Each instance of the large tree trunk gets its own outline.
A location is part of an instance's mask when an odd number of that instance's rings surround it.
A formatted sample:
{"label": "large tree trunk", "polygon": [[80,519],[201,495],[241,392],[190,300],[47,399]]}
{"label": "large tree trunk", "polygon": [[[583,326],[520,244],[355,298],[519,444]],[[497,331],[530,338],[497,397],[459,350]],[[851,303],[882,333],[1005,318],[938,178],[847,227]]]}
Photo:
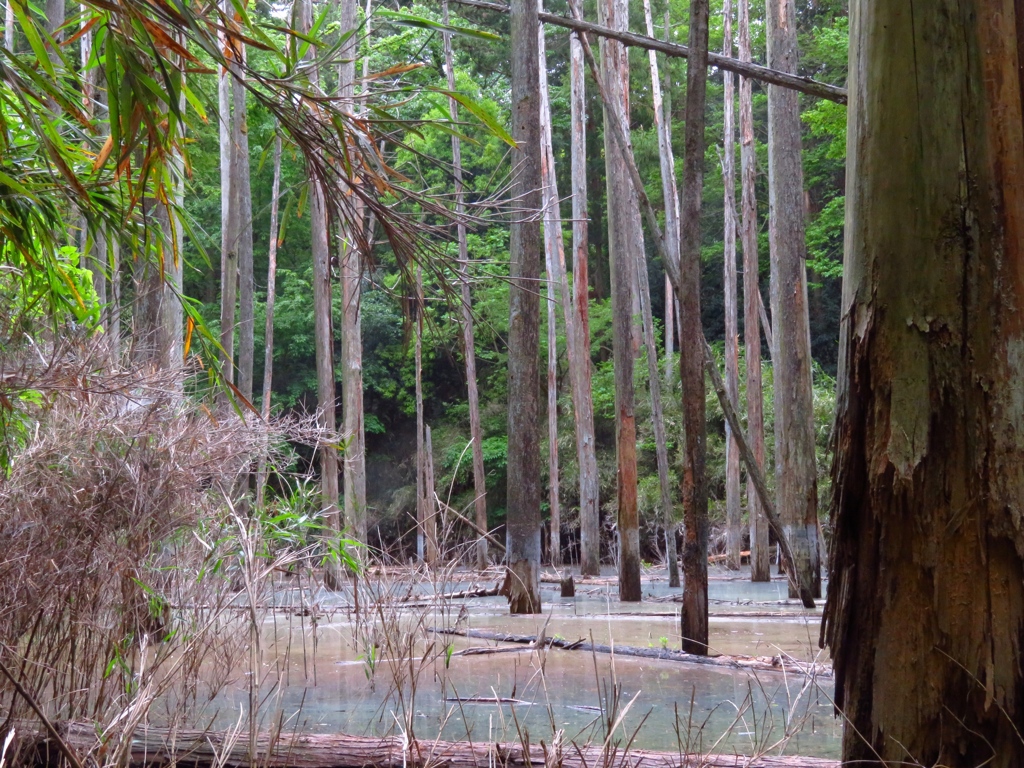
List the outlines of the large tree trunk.
{"label": "large tree trunk", "polygon": [[1024,219],[1024,78],[1019,67],[1024,49],[1021,7],[1005,3],[928,1],[922,5],[856,2],[852,10],[846,244],[832,511],[834,526],[823,636],[835,660],[836,700],[846,719],[842,758],[862,766],[911,761],[925,765],[1006,767],[1024,764],[1024,524],[1020,513],[1024,487],[1024,456],[1019,432],[1024,419]]}
{"label": "large tree trunk", "polygon": [[[752,450],[758,466],[763,470],[765,454],[763,419],[763,395],[761,369],[761,344],[759,320],[761,302],[759,282],[758,230],[756,190],[756,151],[754,135],[751,78],[740,77],[740,125],[742,210],[741,237],[743,252],[744,335],[746,371],[747,428]],[[770,581],[769,542],[769,526],[749,474],[746,492],[751,544],[750,548],[751,580],[757,582]],[[749,17],[749,0],[739,0],[739,60],[751,61]]]}
{"label": "large tree trunk", "polygon": [[[313,263],[314,340],[316,363],[319,426],[331,435],[336,429],[336,397],[333,365],[332,296],[327,214],[325,194],[319,179],[311,175],[309,179],[310,189],[311,254]],[[326,538],[337,537],[340,533],[338,470],[338,452],[332,439],[320,445],[321,505]],[[311,27],[312,11],[310,0],[295,0],[294,7],[298,31],[308,33]],[[340,588],[341,581],[336,564],[330,563],[326,571],[327,587]],[[315,83],[320,80],[315,63],[310,77]],[[307,56],[314,59],[315,53],[311,48]]]}
{"label": "large tree trunk", "polygon": [[[637,489],[636,431],[635,417],[634,364],[638,340],[635,336],[634,312],[637,290],[636,269],[643,243],[638,202],[632,191],[625,159],[609,132],[605,131],[605,142],[609,250],[612,276],[613,346],[615,388],[618,524],[619,544],[619,597],[626,602],[641,600]],[[624,128],[628,143],[629,109],[629,70],[627,49],[621,43],[604,38],[600,39],[602,81],[609,100],[604,105],[606,125],[615,118]],[[628,4],[626,0],[602,0],[598,5],[600,23],[613,29],[628,29]],[[610,118],[607,113],[614,110],[616,116]]]}
{"label": "large tree trunk", "polygon": [[[573,235],[573,272],[572,323],[567,322],[567,328],[571,325],[574,336],[575,358],[570,357],[571,377],[580,484],[580,575],[598,575],[600,570],[599,488],[591,386],[591,369],[589,315],[587,168],[586,149],[586,101],[583,65],[583,46],[577,33],[570,38],[571,159]],[[573,15],[579,17],[578,0],[569,0]],[[563,287],[563,303],[569,308],[569,300]]]}
{"label": "large tree trunk", "polygon": [[[549,452],[550,563],[555,566],[561,565],[559,454],[558,449],[557,378],[557,308],[556,289],[568,284],[564,280],[564,247],[555,175],[546,58],[546,45],[543,25],[538,25],[541,162],[545,260],[547,276],[546,287],[548,360],[547,375],[548,436]],[[571,346],[571,332],[567,324],[566,331],[567,348]],[[543,4],[538,0],[539,8]]]}
{"label": "large tree trunk", "polygon": [[[251,180],[249,150],[247,114],[247,92],[244,82],[245,75],[242,66],[246,53],[242,43],[238,43],[235,52],[238,64],[232,68],[232,88],[233,106],[232,139],[234,157],[231,193],[235,201],[233,213],[236,221],[238,282],[238,388],[244,398],[251,401],[253,390],[254,348],[254,281]],[[240,24],[241,20],[236,13],[235,18],[236,29]]]}
{"label": "large tree trunk", "polygon": [[[473,465],[475,521],[478,530],[484,532],[488,531],[486,488],[486,478],[482,447],[483,436],[480,418],[479,398],[476,370],[474,323],[468,268],[469,258],[465,224],[463,218],[465,211],[460,137],[456,131],[451,136],[456,200],[457,232],[459,252],[457,271],[461,287],[463,339]],[[455,91],[454,60],[450,32],[443,35],[448,89]],[[488,566],[488,544],[486,536],[479,535],[476,548],[477,567],[482,570]],[[458,119],[457,101],[449,97],[449,114],[454,124]],[[448,5],[446,0],[443,5],[443,21],[448,24]]]}
{"label": "large tree trunk", "polygon": [[[675,174],[675,165],[671,142],[671,120],[663,100],[656,53],[652,49],[649,53],[654,117],[657,129],[665,215],[664,243],[666,253],[678,262],[679,254],[679,205]],[[675,537],[675,517],[669,487],[667,447],[661,410],[659,390],[657,413],[655,417],[656,446],[666,545],[666,561],[668,566],[670,587],[680,587],[680,582]],[[670,384],[673,338],[672,309],[675,296],[666,274],[665,284],[666,310],[665,343],[666,347],[666,381]],[[646,315],[651,314],[648,286],[644,295],[645,311],[645,342],[649,359],[656,360],[652,331],[651,339],[646,339],[648,321]],[[654,30],[650,0],[644,0],[644,11],[648,36],[654,37]],[[656,363],[650,370],[653,407],[655,381],[658,377]],[[642,287],[647,278],[646,269],[641,269],[638,277]],[[665,30],[668,35],[668,13],[666,8]]]}
{"label": "large tree trunk", "polygon": [[[218,77],[218,116],[220,164],[221,220],[221,267],[220,342],[221,347],[220,360],[222,375],[229,383],[235,382],[234,365],[234,340],[238,277],[237,244],[238,218],[233,209],[232,183],[233,179],[232,122],[231,109],[232,103],[231,76],[226,66],[221,66]],[[226,20],[232,12],[230,0],[222,0],[221,10]],[[219,38],[222,49],[228,51],[228,36],[220,32]]]}
{"label": "large tree trunk", "polygon": [[680,349],[685,445],[682,489],[684,516],[683,580],[684,588],[681,616],[682,649],[687,652],[706,654],[708,637],[707,552],[708,545],[704,355],[700,305],[700,221],[704,151],[704,135],[708,40],[708,0],[690,0],[690,54],[687,79],[684,179],[681,207],[681,234],[680,285],[681,327],[692,329],[681,334]]}
{"label": "large tree trunk", "polygon": [[[738,375],[738,322],[737,299],[735,176],[734,164],[735,150],[734,100],[735,96],[735,76],[730,72],[724,72],[724,125],[722,169],[724,192],[724,263],[725,325],[725,382],[727,395],[734,408],[738,406],[739,398]],[[738,570],[741,563],[740,552],[742,548],[740,488],[740,458],[736,439],[727,423],[726,428],[726,563],[728,568]],[[723,55],[732,58],[732,0],[725,0],[723,7]]]}
{"label": "large tree trunk", "polygon": [[[810,340],[805,263],[805,239],[803,181],[798,93],[772,84],[768,90],[769,146],[769,236],[771,252],[771,304],[775,347],[773,351],[777,505],[793,550],[800,583],[810,585],[814,596],[820,597],[820,565],[817,535],[817,495]],[[797,40],[794,1],[783,0],[767,4],[768,65],[783,72],[797,73]],[[791,588],[790,597],[798,597]]]}
{"label": "large tree trunk", "polygon": [[512,153],[512,167],[517,170],[512,183],[512,195],[527,215],[518,217],[511,226],[510,249],[510,321],[508,349],[507,567],[508,596],[511,613],[538,613],[542,609],[539,585],[540,543],[539,380],[538,352],[539,344],[539,303],[537,287],[540,276],[540,229],[538,220],[529,215],[541,209],[538,68],[539,62],[537,0],[512,0],[511,9],[512,80],[511,84],[512,136],[518,146]]}
{"label": "large tree trunk", "polygon": [[[339,267],[342,299],[341,333],[342,345],[343,429],[346,438],[344,457],[344,518],[346,527],[353,538],[365,544],[367,540],[366,473],[362,367],[361,302],[362,262],[359,244],[363,238],[359,230],[363,225],[363,205],[357,201],[353,206],[351,221],[341,223]],[[340,34],[351,32],[343,44],[340,53],[338,95],[355,110],[355,60],[358,55],[358,36],[354,33],[356,26],[357,0],[340,0]]]}

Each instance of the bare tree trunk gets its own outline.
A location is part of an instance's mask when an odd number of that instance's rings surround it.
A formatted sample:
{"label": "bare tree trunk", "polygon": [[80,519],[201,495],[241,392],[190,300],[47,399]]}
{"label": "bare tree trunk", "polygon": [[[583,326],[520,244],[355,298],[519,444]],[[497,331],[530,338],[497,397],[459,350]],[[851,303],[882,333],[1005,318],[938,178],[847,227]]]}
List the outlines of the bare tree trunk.
{"label": "bare tree trunk", "polygon": [[431,430],[428,424],[425,428],[424,441],[424,497],[425,509],[424,520],[426,547],[425,561],[430,567],[439,564],[440,553],[439,548],[437,524],[437,511],[438,507],[435,490],[435,481]]}
{"label": "bare tree trunk", "polygon": [[[805,265],[806,247],[805,242],[803,184],[798,93],[778,86],[769,86],[768,101],[769,133],[769,166],[771,274],[771,303],[775,347],[772,354],[774,373],[776,472],[777,503],[797,562],[790,565],[800,571],[799,582],[810,585],[814,597],[820,597],[820,565],[817,535],[817,476],[814,436],[811,358]],[[792,0],[784,0],[767,5],[768,66],[789,73],[797,72],[797,44],[795,10]]]}
{"label": "bare tree trunk", "polygon": [[[618,531],[619,535],[619,594],[622,601],[637,601],[641,599],[637,491],[636,433],[635,417],[634,362],[638,340],[634,338],[634,297],[637,292],[636,269],[643,243],[638,204],[631,187],[625,159],[607,130],[605,136],[609,250],[611,263],[612,286],[616,430]],[[606,126],[613,119],[625,129],[625,139],[628,144],[629,74],[627,49],[621,43],[602,38],[600,42],[601,58],[601,73],[608,99],[604,105]],[[600,23],[614,29],[628,29],[628,2],[624,0],[603,0],[598,5]],[[616,116],[609,118],[607,113],[614,110]]]}
{"label": "bare tree trunk", "polygon": [[[278,222],[280,198],[282,143],[281,135],[277,132],[275,139],[273,162],[273,176],[271,198],[270,225],[266,301],[264,370],[262,390],[261,416],[265,422],[270,419],[273,378],[274,317],[276,293],[277,250],[280,244],[280,236]],[[263,508],[265,488],[267,480],[266,459],[261,456],[258,465],[256,484],[257,499],[256,504],[257,509]]]}
{"label": "bare tree trunk", "polygon": [[843,764],[872,766],[906,764],[1007,768],[1024,764],[1024,628],[1024,534],[1020,511],[1024,491],[1021,382],[1024,378],[1024,230],[1020,214],[1024,209],[1024,77],[1019,67],[1024,43],[1020,5],[974,1],[951,3],[932,0],[921,5],[856,2],[851,7],[849,150],[847,170],[846,245],[836,424],[829,592],[822,633],[834,659],[837,703],[845,717]]}
{"label": "bare tree trunk", "polygon": [[[573,33],[570,40],[571,162],[573,225],[573,297],[571,305],[573,320],[566,328],[572,327],[574,354],[570,356],[571,378],[580,483],[580,522],[581,540],[580,569],[582,575],[598,575],[600,571],[599,486],[593,416],[589,320],[588,237],[586,141],[586,104],[583,65],[583,48],[578,35]],[[569,0],[573,15],[580,16],[576,0]],[[563,305],[570,307],[565,286],[563,290]]]}
{"label": "bare tree trunk", "polygon": [[[757,231],[756,168],[756,151],[754,135],[752,99],[752,79],[740,77],[740,121],[742,210],[741,237],[743,252],[744,331],[747,405],[747,428],[757,465],[763,470],[765,455],[759,317],[761,309]],[[746,495],[751,538],[750,555],[752,582],[770,581],[769,542],[769,527],[751,479],[748,474]],[[751,61],[749,17],[749,0],[739,0],[739,61]]]}
{"label": "bare tree trunk", "polygon": [[681,334],[680,349],[685,445],[682,489],[684,516],[684,540],[683,561],[684,589],[681,616],[682,649],[689,653],[706,654],[708,637],[707,553],[708,539],[706,468],[706,440],[704,358],[700,305],[700,219],[703,172],[708,39],[708,0],[690,0],[690,54],[687,79],[684,180],[681,208],[681,256],[679,268],[680,284],[679,294],[683,327],[691,329]]}
{"label": "bare tree trunk", "polygon": [[[232,139],[234,158],[231,193],[235,200],[233,214],[236,221],[236,244],[238,275],[238,388],[244,398],[251,401],[253,393],[254,347],[254,281],[251,180],[247,114],[247,92],[244,82],[245,73],[242,65],[246,56],[245,45],[239,42],[234,53],[237,62],[231,71],[231,79],[233,106]],[[241,17],[233,10],[235,28],[240,28]]]}
{"label": "bare tree trunk", "polygon": [[[730,72],[724,72],[724,131],[722,167],[724,191],[724,272],[725,316],[725,382],[727,395],[735,408],[739,400],[738,373],[738,322],[737,299],[735,177],[734,165],[735,151],[734,101],[735,97],[735,76]],[[726,471],[727,567],[736,571],[740,567],[742,546],[740,488],[740,459],[735,437],[727,423],[726,428]],[[732,0],[725,0],[723,7],[723,55],[732,58]]]}
{"label": "bare tree trunk", "polygon": [[[218,114],[220,162],[221,216],[221,295],[220,318],[220,342],[222,350],[220,359],[222,374],[226,381],[234,383],[234,339],[238,278],[237,244],[238,218],[233,209],[232,183],[233,179],[232,122],[231,110],[232,105],[231,76],[226,66],[220,68],[218,79]],[[221,9],[226,20],[232,12],[230,0],[222,0]],[[220,33],[219,38],[222,49],[227,51],[229,45],[226,33]]]}
{"label": "bare tree trunk", "polygon": [[534,214],[541,209],[539,148],[538,37],[537,0],[513,0],[511,4],[512,96],[512,136],[519,147],[511,152],[515,172],[511,192],[523,211],[511,225],[510,250],[510,323],[508,345],[508,462],[507,467],[508,597],[512,614],[541,612],[541,600],[539,586],[540,544],[539,387],[539,305],[537,287],[540,276],[540,226]]}
{"label": "bare tree trunk", "polygon": [[7,0],[5,10],[4,46],[9,51],[13,53],[15,49],[16,40],[15,35],[15,17],[13,5],[14,0]]}
{"label": "bare tree trunk", "polygon": [[[675,162],[672,150],[670,117],[663,101],[656,53],[652,50],[649,54],[654,114],[658,137],[665,215],[664,243],[666,253],[677,261],[679,257],[679,203],[675,175]],[[670,587],[680,587],[678,560],[675,538],[675,517],[669,485],[667,447],[660,398],[660,382],[655,430],[666,546],[666,561],[668,566]],[[647,315],[651,315],[649,286],[644,285],[648,278],[645,265],[638,273],[645,305],[645,342],[647,346],[649,361],[655,361],[650,376],[652,387],[652,410],[654,398],[653,386],[657,377],[656,357],[652,330],[649,339],[647,325],[653,326],[653,318],[648,322]],[[666,307],[666,381],[670,386],[673,338],[672,315],[671,311],[674,295],[666,274],[665,285]],[[644,11],[648,36],[655,36],[650,0],[644,0]],[[668,35],[668,12],[666,8],[665,31]]]}
{"label": "bare tree trunk", "polygon": [[[363,206],[357,202],[353,207],[353,220],[340,225],[341,250],[339,264],[342,299],[342,372],[344,432],[347,440],[344,455],[344,513],[345,524],[353,538],[365,544],[367,540],[365,441],[363,397],[361,321],[361,298],[362,260],[358,244],[357,229],[362,226]],[[355,109],[355,60],[358,54],[358,37],[352,33],[345,41],[340,52],[338,95]],[[356,29],[357,0],[340,0],[340,34],[345,34]]]}
{"label": "bare tree trunk", "polygon": [[[483,438],[480,414],[475,352],[474,320],[472,310],[472,300],[468,275],[469,258],[465,225],[462,220],[465,210],[460,138],[456,132],[452,134],[453,167],[455,182],[457,229],[459,256],[457,271],[461,287],[463,336],[472,454],[475,501],[475,520],[478,531],[488,531],[486,488],[486,478],[482,447]],[[450,33],[443,35],[448,88],[455,91],[454,60]],[[482,570],[488,566],[488,539],[481,535],[478,539],[476,549],[477,567]],[[453,123],[458,120],[457,101],[449,98],[449,113]],[[446,0],[443,4],[443,21],[448,24],[448,6]]]}
{"label": "bare tree trunk", "polygon": [[[328,222],[325,195],[319,179],[311,175],[309,180],[310,188],[311,253],[313,264],[314,340],[315,344],[319,425],[330,434],[336,429],[336,397],[333,365],[332,292],[329,258]],[[321,505],[326,538],[335,539],[340,535],[338,472],[338,454],[332,440],[320,445],[321,493]],[[308,33],[311,27],[312,11],[310,0],[296,0],[293,7],[298,31]],[[340,588],[341,578],[337,564],[331,562],[325,572],[325,584],[330,588]],[[315,64],[310,76],[315,85],[320,81],[315,62],[315,52],[311,48],[307,55]]]}
{"label": "bare tree trunk", "polygon": [[[558,438],[557,383],[557,310],[556,287],[567,292],[568,285],[564,273],[564,247],[555,174],[546,57],[546,45],[543,25],[538,26],[540,118],[542,197],[544,212],[544,241],[547,278],[546,283],[548,356],[547,379],[547,395],[549,460],[550,560],[552,565],[561,565],[561,546],[560,533],[561,525]],[[566,314],[566,338],[570,367],[575,356],[572,352],[573,341],[570,327],[571,311]]]}
{"label": "bare tree trunk", "polygon": [[416,415],[417,428],[416,451],[416,491],[417,555],[420,562],[428,562],[425,536],[426,526],[426,512],[427,506],[425,484],[426,463],[425,446],[425,427],[422,382],[422,355],[423,315],[424,309],[422,279],[422,266],[417,263],[416,268],[414,308],[415,314],[415,328],[414,351]]}
{"label": "bare tree trunk", "polygon": [[[165,190],[167,202],[160,205],[161,212],[163,261],[164,269],[160,310],[160,339],[159,346],[161,365],[165,370],[183,365],[184,324],[182,300],[184,272],[182,242],[183,229],[180,219],[180,211],[183,205],[185,170],[181,146],[173,148],[167,159],[170,172],[170,189]],[[185,134],[185,126],[169,113],[168,118],[174,127],[174,141],[182,144]],[[184,92],[179,94],[178,114],[184,114],[186,107]],[[179,382],[179,397],[182,393],[183,382]],[[178,39],[179,44],[183,44],[184,40]]]}

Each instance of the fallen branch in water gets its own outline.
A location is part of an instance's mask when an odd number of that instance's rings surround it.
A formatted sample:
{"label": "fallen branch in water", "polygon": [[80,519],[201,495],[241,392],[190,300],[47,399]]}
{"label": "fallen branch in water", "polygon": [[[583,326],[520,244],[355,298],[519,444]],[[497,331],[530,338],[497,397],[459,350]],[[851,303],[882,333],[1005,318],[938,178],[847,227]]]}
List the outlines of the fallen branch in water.
{"label": "fallen branch in water", "polygon": [[[583,640],[570,641],[559,638],[549,638],[544,641],[547,646],[567,650],[576,650],[625,656],[715,666],[754,671],[791,672],[817,677],[832,678],[832,669],[829,665],[800,661],[784,655],[755,657],[736,655],[720,655],[702,656],[664,648],[645,648],[629,646],[613,646],[588,642]],[[517,635],[509,633],[470,629],[448,629],[436,628],[429,631],[445,634],[525,645],[537,646],[537,636]]]}

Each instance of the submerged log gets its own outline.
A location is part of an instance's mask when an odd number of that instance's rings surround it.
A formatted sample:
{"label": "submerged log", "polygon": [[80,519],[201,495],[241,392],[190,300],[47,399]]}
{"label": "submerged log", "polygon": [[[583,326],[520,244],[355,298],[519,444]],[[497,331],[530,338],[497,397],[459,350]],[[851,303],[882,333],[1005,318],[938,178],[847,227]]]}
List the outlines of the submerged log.
{"label": "submerged log", "polygon": [[[205,768],[216,766],[276,768],[475,768],[517,768],[521,766],[546,766],[545,746],[530,744],[528,753],[520,743],[455,742],[430,739],[410,741],[403,737],[373,737],[338,734],[310,734],[278,735],[259,733],[255,740],[255,756],[249,754],[249,740],[230,733],[193,730],[140,727],[133,733],[128,759],[129,768],[138,768],[174,764]],[[839,761],[796,756],[682,755],[678,752],[624,751],[613,744],[608,747],[575,745],[561,750],[558,761],[562,768],[590,768],[603,765],[642,766],[646,768],[696,768],[839,768]],[[82,755],[108,749],[112,745],[100,744],[95,725],[87,723],[68,723],[61,726],[66,743]],[[45,737],[40,737],[39,755],[47,755]]]}
{"label": "submerged log", "polygon": [[[832,669],[830,665],[800,661],[784,655],[769,656],[715,655],[700,655],[662,648],[647,648],[628,646],[614,646],[587,642],[582,640],[571,641],[555,637],[546,639],[545,646],[568,650],[577,650],[667,661],[689,663],[755,671],[786,672],[831,679]],[[518,644],[528,644],[536,646],[538,637],[483,630],[432,628],[430,632]]]}

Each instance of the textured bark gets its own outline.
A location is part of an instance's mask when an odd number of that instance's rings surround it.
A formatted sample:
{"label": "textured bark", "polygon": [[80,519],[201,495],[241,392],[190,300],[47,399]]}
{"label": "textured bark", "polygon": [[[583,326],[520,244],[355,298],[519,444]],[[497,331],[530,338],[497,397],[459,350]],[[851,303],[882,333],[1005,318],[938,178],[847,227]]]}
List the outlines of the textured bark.
{"label": "textured bark", "polygon": [[[724,193],[724,237],[725,381],[727,395],[734,407],[739,404],[738,369],[738,321],[737,298],[735,172],[734,166],[735,148],[734,104],[735,94],[735,76],[729,72],[724,72],[724,126],[722,166]],[[741,545],[740,460],[737,442],[728,424],[726,430],[726,510],[727,532],[726,542],[727,568],[739,570]],[[723,56],[732,57],[732,0],[725,0],[723,7]]]}
{"label": "textured bark", "polygon": [[[675,588],[680,586],[678,559],[675,538],[675,517],[669,483],[667,448],[661,404],[653,331],[648,339],[648,327],[653,327],[653,320],[646,317],[651,314],[649,286],[643,286],[647,279],[647,269],[641,268],[638,275],[644,293],[645,313],[645,342],[647,346],[652,387],[652,408],[655,412],[655,434],[666,548],[666,558],[669,574],[669,586]],[[659,153],[665,214],[664,249],[670,258],[679,261],[679,205],[675,174],[675,165],[671,142],[671,120],[663,100],[656,52],[649,51],[654,117],[658,133]],[[674,336],[671,310],[674,297],[667,275],[665,284],[666,308],[665,342],[666,346],[666,382],[670,386]],[[643,0],[647,34],[653,38],[654,31],[650,0]],[[655,383],[659,391],[657,409],[653,408]],[[666,35],[668,32],[668,13],[666,8]]]}
{"label": "textured bark", "polygon": [[422,381],[422,359],[423,313],[422,265],[416,264],[415,294],[413,307],[415,314],[414,335],[415,399],[417,436],[416,441],[416,513],[417,535],[417,556],[420,562],[427,562],[427,554],[425,533],[426,528],[425,463],[425,426]]}
{"label": "textured bark", "polygon": [[[462,220],[465,211],[463,177],[461,158],[461,142],[458,133],[452,133],[453,168],[456,198],[457,232],[459,255],[457,270],[461,288],[463,341],[469,414],[475,500],[475,521],[478,532],[488,531],[486,488],[486,478],[482,448],[483,440],[476,369],[474,326],[468,270],[469,258],[465,225]],[[454,91],[455,85],[453,52],[450,32],[443,35],[448,89]],[[476,547],[477,568],[484,569],[488,564],[488,544],[486,536],[480,534]],[[449,114],[454,124],[458,119],[457,101],[449,98]],[[443,7],[443,21],[448,24],[448,6],[445,0]]]}
{"label": "textured bark", "polygon": [[836,702],[847,718],[842,757],[863,766],[914,760],[924,765],[1009,767],[1024,764],[1024,544],[1024,463],[1019,431],[1024,420],[1024,113],[1022,109],[1024,34],[1020,3],[930,0],[913,5],[856,2],[852,8],[846,241],[832,513],[834,522],[828,595],[822,634],[835,660]]}
{"label": "textured bark", "polygon": [[438,564],[440,555],[438,536],[438,508],[435,487],[435,480],[431,428],[427,425],[424,432],[424,513],[425,561],[432,566]]}
{"label": "textured bark", "polygon": [[[592,397],[589,316],[587,170],[586,149],[586,99],[583,66],[583,47],[578,35],[573,34],[570,41],[571,115],[571,160],[573,239],[573,293],[571,306],[567,294],[567,286],[562,289],[563,303],[573,314],[572,327],[576,357],[570,360],[574,415],[580,483],[580,521],[581,539],[580,570],[582,575],[598,575],[600,554],[599,506],[599,479],[597,466]],[[573,14],[579,14],[576,0],[569,0]]]}
{"label": "textured bark", "polygon": [[[632,190],[624,155],[632,152],[628,137],[629,113],[629,71],[627,48],[619,42],[601,39],[601,74],[607,101],[603,104],[606,125],[613,119],[623,126],[627,148],[621,152],[609,132],[605,131],[605,143],[609,252],[611,262],[616,426],[617,496],[619,547],[619,592],[621,601],[637,601],[641,599],[638,517],[634,369],[635,351],[640,340],[635,337],[634,304],[637,299],[636,266],[642,254],[643,240],[637,199]],[[600,23],[612,29],[628,29],[628,2],[624,0],[603,0],[598,5]],[[615,112],[615,117],[609,118],[608,112]]]}
{"label": "textured bark", "polygon": [[510,310],[508,348],[508,375],[507,556],[510,609],[512,613],[538,613],[541,609],[538,573],[541,553],[540,524],[539,366],[539,304],[537,287],[540,276],[540,225],[534,214],[541,209],[539,148],[538,39],[537,0],[514,0],[511,7],[512,79],[511,83],[512,135],[518,146],[512,153],[512,167],[517,169],[512,184],[512,196],[524,210],[510,228]]}
{"label": "textured bark", "polygon": [[708,637],[707,557],[708,535],[706,471],[706,433],[703,335],[701,331],[700,288],[700,221],[703,168],[708,36],[708,0],[690,0],[690,55],[687,78],[684,179],[681,207],[681,255],[679,271],[679,295],[681,311],[681,327],[693,329],[680,335],[680,367],[685,435],[682,492],[684,515],[683,583],[684,588],[681,621],[682,649],[687,652],[706,654]]}
{"label": "textured bark", "polygon": [[[280,244],[280,236],[278,224],[280,197],[282,142],[279,132],[275,137],[273,161],[273,175],[271,199],[268,263],[265,314],[265,336],[264,371],[262,389],[261,415],[264,421],[269,421],[271,410],[273,371],[274,333],[274,317],[276,297],[277,250]],[[266,482],[266,459],[261,457],[258,464],[256,483],[257,509],[262,509]]]}
{"label": "textured bark", "polygon": [[13,6],[13,0],[7,0],[5,4],[5,17],[4,40],[4,44],[8,51],[14,52],[16,39],[15,34],[15,16]]}
{"label": "textured bark", "polygon": [[[238,309],[238,361],[237,384],[242,396],[251,401],[253,392],[254,346],[254,275],[252,221],[252,201],[247,112],[247,92],[244,82],[245,74],[240,65],[232,68],[232,91],[233,109],[232,132],[233,170],[231,192],[234,199],[233,214],[237,225]],[[246,53],[243,47],[234,52],[239,62],[244,61]],[[235,22],[238,26],[241,20],[235,15]]]}
{"label": "textured bark", "polygon": [[[817,517],[817,494],[810,339],[805,262],[806,255],[799,105],[797,92],[770,85],[768,94],[769,152],[769,239],[771,251],[771,304],[775,346],[772,355],[774,370],[776,501],[793,550],[801,584],[810,584],[815,598],[821,596]],[[793,0],[767,3],[768,65],[781,71],[797,72],[797,31]]]}
{"label": "textured bark", "polygon": [[[227,382],[235,382],[234,359],[234,341],[238,280],[236,243],[238,218],[233,213],[232,181],[233,177],[232,124],[231,110],[232,104],[231,77],[226,66],[220,68],[218,80],[218,118],[220,162],[221,220],[221,238],[220,343],[221,347],[220,362],[222,375]],[[221,11],[226,18],[231,11],[230,0],[221,0]],[[227,35],[220,32],[219,37],[222,50],[229,51]]]}
{"label": "textured bark", "polygon": [[[359,245],[364,216],[363,205],[356,201],[350,221],[341,222],[339,265],[342,305],[341,327],[342,351],[343,429],[346,439],[343,461],[344,487],[344,519],[349,535],[365,544],[367,540],[367,518],[361,322],[361,297],[362,259]],[[358,55],[358,36],[351,33],[341,47],[337,95],[355,108],[355,60]],[[356,30],[357,0],[340,0],[340,34]],[[352,550],[356,555],[363,550]]]}
{"label": "textured bark", "polygon": [[[557,309],[556,288],[567,287],[564,277],[564,248],[554,168],[551,128],[551,117],[548,88],[545,35],[543,25],[538,25],[540,120],[542,194],[546,275],[547,338],[548,345],[547,368],[547,391],[550,531],[549,557],[552,565],[561,565],[561,527],[558,435],[557,384]],[[566,328],[567,349],[572,343],[570,329]]]}
{"label": "textured bark", "polygon": [[[309,180],[310,189],[311,254],[313,263],[314,338],[316,361],[318,408],[318,420],[321,427],[330,433],[334,432],[336,425],[336,399],[333,363],[333,341],[331,297],[332,293],[329,257],[328,225],[325,194],[319,179],[311,176]],[[322,444],[320,448],[321,492],[321,507],[327,537],[336,537],[340,532],[338,472],[338,449],[332,444]],[[294,11],[299,30],[307,33],[311,27],[312,11],[310,0],[295,0]],[[327,569],[327,586],[340,587],[340,576],[332,566]],[[315,64],[311,76],[315,83],[319,80]],[[315,53],[311,47],[307,56],[315,62]]]}
{"label": "textured bark", "polygon": [[[759,316],[762,310],[759,283],[759,263],[757,233],[756,162],[752,101],[752,81],[748,78],[740,77],[740,120],[742,209],[741,236],[743,256],[744,329],[747,406],[747,428],[751,448],[758,467],[763,471],[765,455]],[[770,581],[770,566],[768,524],[749,473],[746,492],[751,544],[751,579],[755,582]],[[750,61],[749,0],[738,0],[739,59],[743,61]]]}
{"label": "textured bark", "polygon": [[[168,155],[167,160],[171,187],[164,192],[171,204],[159,204],[162,239],[162,262],[164,266],[161,290],[159,341],[160,366],[167,369],[183,365],[184,313],[182,304],[183,288],[183,227],[177,212],[183,209],[184,197],[185,167],[181,148],[185,134],[185,125],[169,114],[168,118],[173,128],[173,141],[178,145]],[[178,113],[184,115],[186,107],[185,96],[182,92],[179,96]],[[179,382],[178,395],[182,394],[183,382]]]}

